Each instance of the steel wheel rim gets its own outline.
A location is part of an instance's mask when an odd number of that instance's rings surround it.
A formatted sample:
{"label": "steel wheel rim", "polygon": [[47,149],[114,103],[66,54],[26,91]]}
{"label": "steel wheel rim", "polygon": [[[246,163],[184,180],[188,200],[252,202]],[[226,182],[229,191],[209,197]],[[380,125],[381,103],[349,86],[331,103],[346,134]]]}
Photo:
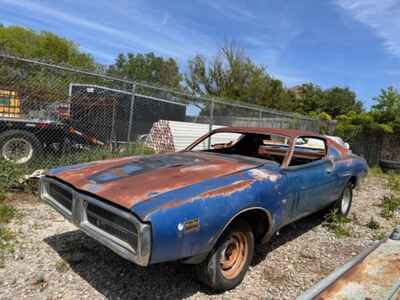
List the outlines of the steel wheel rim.
{"label": "steel wheel rim", "polygon": [[233,279],[242,271],[245,264],[247,260],[248,254],[248,245],[249,245],[247,237],[243,232],[237,232],[232,234],[228,241],[226,241],[225,246],[222,252],[220,260],[220,269],[223,276],[228,279]]}
{"label": "steel wheel rim", "polygon": [[343,197],[341,202],[341,206],[342,214],[344,214],[348,211],[350,204],[350,189],[348,188],[346,188],[344,192]]}
{"label": "steel wheel rim", "polygon": [[2,148],[2,157],[6,160],[11,161],[18,164],[22,164],[27,162],[32,158],[33,154],[33,148],[31,144],[25,139],[21,138],[11,138],[5,142]]}

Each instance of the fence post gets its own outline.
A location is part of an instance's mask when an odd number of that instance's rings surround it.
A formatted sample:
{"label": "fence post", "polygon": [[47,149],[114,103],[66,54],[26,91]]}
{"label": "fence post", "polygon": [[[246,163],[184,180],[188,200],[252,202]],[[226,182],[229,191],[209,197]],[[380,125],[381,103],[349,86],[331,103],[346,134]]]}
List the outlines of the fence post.
{"label": "fence post", "polygon": [[131,98],[130,111],[128,127],[128,135],[127,137],[128,147],[130,147],[131,139],[132,128],[133,122],[134,106],[136,87],[136,83],[133,83],[132,86],[132,93]]}
{"label": "fence post", "polygon": [[117,140],[115,128],[116,110],[116,101],[117,100],[113,99],[113,105],[112,120],[111,137],[111,151],[113,152],[116,150],[117,146]]}
{"label": "fence post", "polygon": [[[214,121],[214,100],[212,97],[211,99],[210,111],[209,126],[209,132],[213,131],[212,130],[213,125]],[[208,149],[210,148],[211,144],[211,140],[212,139],[208,138]]]}
{"label": "fence post", "polygon": [[262,124],[262,112],[263,111],[259,110],[259,127],[263,127]]}

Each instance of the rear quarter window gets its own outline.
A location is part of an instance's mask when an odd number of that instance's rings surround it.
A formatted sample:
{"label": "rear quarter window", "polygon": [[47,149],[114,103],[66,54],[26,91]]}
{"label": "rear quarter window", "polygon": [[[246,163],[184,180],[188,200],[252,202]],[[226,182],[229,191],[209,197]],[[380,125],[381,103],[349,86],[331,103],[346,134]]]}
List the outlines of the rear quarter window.
{"label": "rear quarter window", "polygon": [[341,156],[338,150],[335,148],[331,146],[328,149],[328,157],[331,158],[335,159],[339,159]]}

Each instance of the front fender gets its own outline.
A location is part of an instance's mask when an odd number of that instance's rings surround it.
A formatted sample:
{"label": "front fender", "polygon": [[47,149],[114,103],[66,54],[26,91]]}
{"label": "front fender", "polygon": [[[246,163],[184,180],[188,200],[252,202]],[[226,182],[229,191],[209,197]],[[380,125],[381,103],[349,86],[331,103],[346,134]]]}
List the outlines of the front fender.
{"label": "front fender", "polygon": [[[276,201],[277,195],[274,191],[274,183],[267,179],[254,176],[254,172],[250,171],[210,180],[161,195],[155,201],[162,204],[144,211],[142,206],[141,215],[145,214],[145,220],[152,223],[152,248],[151,263],[181,259],[209,252],[224,230],[237,215],[246,210],[257,208],[268,212],[271,219],[271,224],[275,221],[274,217],[281,215],[280,201]],[[177,200],[167,202],[172,197]],[[136,207],[136,211],[141,210]]]}

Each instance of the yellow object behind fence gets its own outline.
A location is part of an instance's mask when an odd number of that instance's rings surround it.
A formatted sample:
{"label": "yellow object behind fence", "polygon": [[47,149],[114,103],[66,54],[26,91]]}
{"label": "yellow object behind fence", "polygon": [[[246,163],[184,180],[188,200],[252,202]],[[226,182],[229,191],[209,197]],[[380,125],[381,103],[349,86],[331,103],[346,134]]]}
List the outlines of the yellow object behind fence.
{"label": "yellow object behind fence", "polygon": [[0,117],[19,117],[21,112],[20,109],[20,100],[17,95],[15,91],[4,90],[0,90]]}

